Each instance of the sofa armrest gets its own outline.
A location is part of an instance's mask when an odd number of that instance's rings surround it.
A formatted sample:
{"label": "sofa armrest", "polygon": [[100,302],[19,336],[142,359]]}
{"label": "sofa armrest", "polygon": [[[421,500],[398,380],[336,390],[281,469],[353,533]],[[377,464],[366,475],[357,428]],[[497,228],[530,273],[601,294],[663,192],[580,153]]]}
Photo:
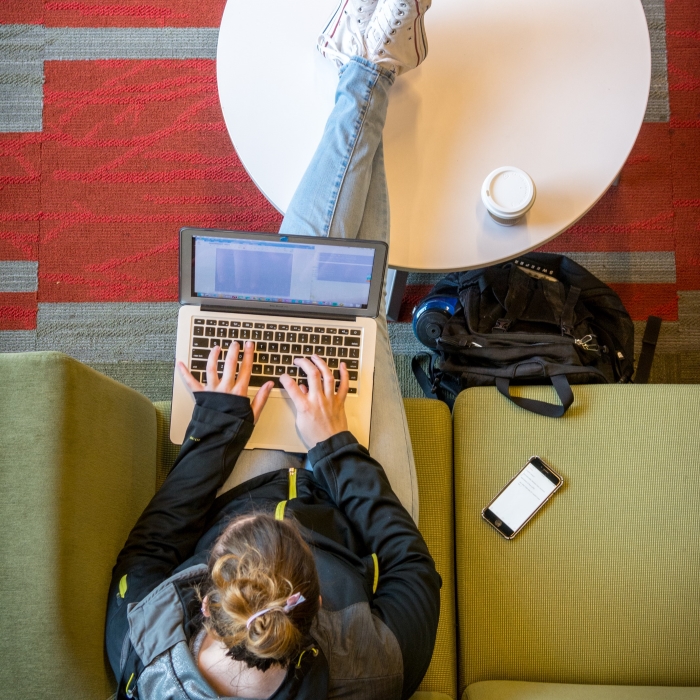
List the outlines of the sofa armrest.
{"label": "sofa armrest", "polygon": [[428,671],[419,688],[420,691],[442,693],[457,699],[456,614],[455,608],[454,559],[453,472],[452,465],[452,424],[450,411],[443,402],[425,399],[405,399],[404,404],[413,448],[418,484],[420,516],[419,528],[435,561],[437,569],[442,578],[441,609],[435,650]]}
{"label": "sofa armrest", "polygon": [[0,354],[1,395],[0,400],[0,550],[2,554],[0,585],[0,686],[11,690],[12,698],[107,698],[113,691],[113,680],[104,660],[104,620],[112,566],[131,528],[155,491],[156,415],[152,404],[144,397],[61,353]]}

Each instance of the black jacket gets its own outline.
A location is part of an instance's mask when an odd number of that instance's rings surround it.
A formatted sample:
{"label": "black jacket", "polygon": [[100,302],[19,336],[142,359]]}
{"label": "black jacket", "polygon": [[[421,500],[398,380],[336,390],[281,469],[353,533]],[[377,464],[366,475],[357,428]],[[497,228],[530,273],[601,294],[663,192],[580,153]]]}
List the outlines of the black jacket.
{"label": "black jacket", "polygon": [[[114,567],[108,605],[106,639],[108,656],[122,695],[137,688],[145,696],[137,681],[152,660],[136,637],[139,624],[135,617],[167,588],[178,593],[169,597],[179,601],[176,616],[182,616],[182,638],[188,640],[200,626],[199,605],[191,587],[201,579],[212,545],[231,518],[247,512],[272,512],[285,500],[285,517],[294,517],[315,556],[324,606],[312,631],[322,653],[306,656],[299,669],[293,669],[273,698],[333,696],[340,690],[367,697],[368,687],[382,687],[375,668],[381,656],[387,676],[399,677],[399,697],[408,698],[418,686],[431,660],[439,615],[439,592],[441,581],[425,543],[412,520],[391,489],[383,469],[348,432],[338,434],[312,448],[308,456],[314,471],[296,470],[296,497],[290,499],[290,473],[285,470],[261,475],[217,497],[216,492],[228,478],[253,429],[253,417],[248,398],[210,392],[195,393],[196,405],[180,454],[167,479],[135,525]],[[144,627],[150,650],[161,650]]]}

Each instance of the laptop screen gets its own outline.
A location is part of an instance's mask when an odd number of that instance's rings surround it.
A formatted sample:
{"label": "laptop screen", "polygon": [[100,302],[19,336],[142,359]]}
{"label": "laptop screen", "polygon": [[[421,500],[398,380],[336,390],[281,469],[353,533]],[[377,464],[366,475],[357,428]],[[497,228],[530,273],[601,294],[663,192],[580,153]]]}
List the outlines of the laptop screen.
{"label": "laptop screen", "polygon": [[193,269],[192,292],[194,297],[251,302],[263,302],[338,307],[350,309],[367,309],[374,266],[375,248],[299,242],[298,236],[294,241],[227,238],[194,235],[193,240]]}
{"label": "laptop screen", "polygon": [[204,308],[220,308],[241,313],[262,312],[285,315],[340,318],[375,317],[379,314],[388,249],[386,243],[370,240],[360,240],[185,227],[180,230],[180,303],[200,305]]}

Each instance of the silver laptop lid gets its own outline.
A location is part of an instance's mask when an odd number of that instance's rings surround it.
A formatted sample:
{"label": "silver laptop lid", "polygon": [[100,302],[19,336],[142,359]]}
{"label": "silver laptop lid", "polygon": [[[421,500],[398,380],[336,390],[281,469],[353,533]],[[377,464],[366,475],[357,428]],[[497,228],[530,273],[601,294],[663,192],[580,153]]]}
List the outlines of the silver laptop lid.
{"label": "silver laptop lid", "polygon": [[246,312],[342,318],[377,317],[379,312],[388,247],[382,242],[205,229],[183,228],[180,232],[180,303]]}

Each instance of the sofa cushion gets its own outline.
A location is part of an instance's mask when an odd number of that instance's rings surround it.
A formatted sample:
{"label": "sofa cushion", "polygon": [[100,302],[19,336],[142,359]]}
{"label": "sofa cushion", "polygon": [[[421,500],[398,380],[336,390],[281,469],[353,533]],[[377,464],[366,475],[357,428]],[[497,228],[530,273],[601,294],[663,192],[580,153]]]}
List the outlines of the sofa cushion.
{"label": "sofa cushion", "polygon": [[[544,418],[518,408],[490,388],[469,389],[459,396],[454,410],[457,568],[460,652],[460,692],[469,684],[484,680],[513,680],[611,685],[700,686],[700,538],[696,535],[700,492],[700,386],[648,385],[574,386],[575,402],[564,418]],[[481,518],[481,511],[532,455],[540,455],[562,474],[566,484],[513,541],[505,540]],[[551,401],[554,392],[548,387],[520,388],[517,393]]]}
{"label": "sofa cushion", "polygon": [[558,684],[536,683],[505,681],[486,681],[470,685],[464,692],[462,700],[700,700],[700,688],[689,687],[616,686]]}
{"label": "sofa cushion", "polygon": [[91,700],[108,697],[115,690],[104,657],[104,619],[112,567],[129,531],[155,491],[156,417],[152,404],[140,394],[59,353],[0,354],[2,389],[0,396],[0,550],[0,684],[2,697]]}

